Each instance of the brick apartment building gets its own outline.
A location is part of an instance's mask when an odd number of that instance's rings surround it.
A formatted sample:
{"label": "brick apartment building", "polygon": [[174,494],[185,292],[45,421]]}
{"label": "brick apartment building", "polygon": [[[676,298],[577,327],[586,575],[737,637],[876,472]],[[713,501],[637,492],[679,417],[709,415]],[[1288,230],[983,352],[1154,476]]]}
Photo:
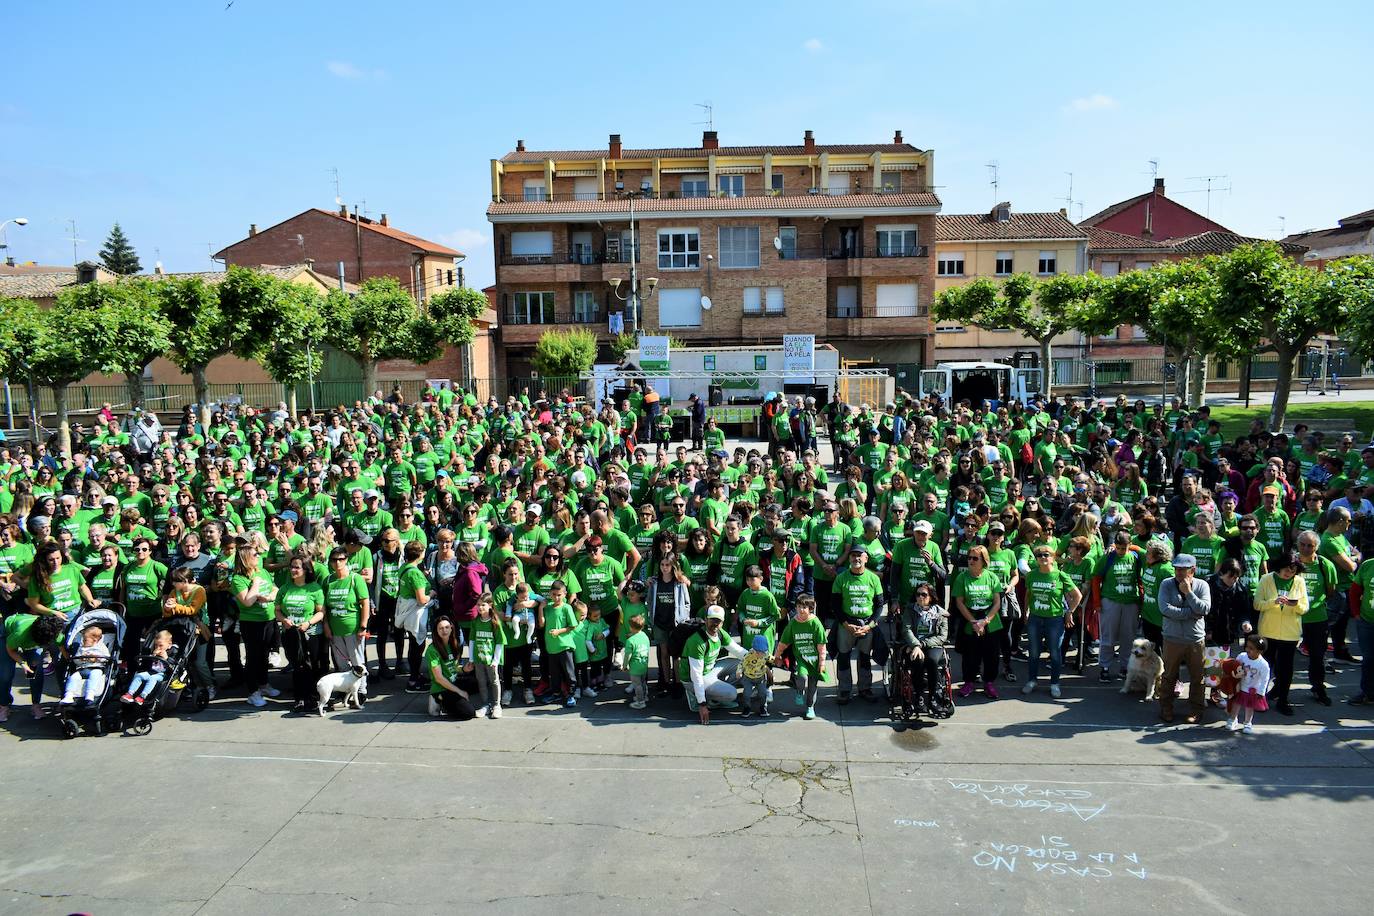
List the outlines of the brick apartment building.
{"label": "brick apartment building", "polygon": [[[263,230],[252,224],[247,237],[222,249],[214,255],[229,265],[262,266],[311,262],[322,274],[336,279],[341,269],[345,282],[355,284],[374,277],[393,277],[422,304],[432,295],[463,282],[459,265],[465,256],[459,251],[395,228],[385,213],[376,221],[342,209],[335,211],[311,208]],[[470,348],[448,346],[438,359],[422,367],[403,360],[385,361],[378,366],[380,381],[431,378],[467,379],[492,377],[492,344],[496,314],[490,313],[477,323],[476,336]]]}
{"label": "brick apartment building", "polygon": [[743,346],[779,342],[784,333],[812,333],[850,359],[875,361],[877,365],[925,364],[934,356],[929,310],[934,291],[933,247],[939,200],[933,192],[933,152],[909,145],[898,131],[890,143],[819,145],[808,130],[800,145],[722,147],[715,131],[704,131],[701,147],[630,149],[613,133],[603,150],[528,150],[523,143],[491,164],[492,201],[486,214],[494,229],[495,300],[500,311],[498,374],[527,375],[533,345],[548,328],[594,328],[604,345],[609,339],[609,317],[624,310],[607,281],[628,278],[629,261],[634,258],[640,279],[657,278],[657,288],[644,302],[640,328],[649,333],[668,333],[690,345]]}

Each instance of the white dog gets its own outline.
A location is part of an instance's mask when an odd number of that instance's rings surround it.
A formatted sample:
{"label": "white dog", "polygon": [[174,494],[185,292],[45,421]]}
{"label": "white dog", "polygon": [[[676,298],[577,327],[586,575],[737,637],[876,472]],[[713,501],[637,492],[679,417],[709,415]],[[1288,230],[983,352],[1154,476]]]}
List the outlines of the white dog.
{"label": "white dog", "polygon": [[1157,687],[1163,670],[1163,663],[1152,642],[1148,639],[1140,638],[1133,641],[1125,681],[1119,692],[1124,695],[1134,690],[1144,690],[1144,701],[1155,700]]}
{"label": "white dog", "polygon": [[367,672],[363,666],[356,664],[349,669],[324,675],[317,682],[318,711],[322,717],[328,708],[332,708],[332,695],[342,693],[345,697],[345,707],[360,708],[359,696],[360,690],[365,692]]}

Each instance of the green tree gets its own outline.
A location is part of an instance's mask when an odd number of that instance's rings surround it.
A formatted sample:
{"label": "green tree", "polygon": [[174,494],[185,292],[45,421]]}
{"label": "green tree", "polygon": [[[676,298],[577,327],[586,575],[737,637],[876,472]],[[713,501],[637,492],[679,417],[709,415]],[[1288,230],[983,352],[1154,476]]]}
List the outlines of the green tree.
{"label": "green tree", "polygon": [[1358,256],[1340,260],[1327,265],[1324,272],[1324,279],[1331,288],[1330,294],[1342,296],[1347,300],[1350,318],[1347,328],[1347,335],[1352,345],[1352,350],[1362,363],[1374,359],[1374,258],[1367,256]]}
{"label": "green tree", "polygon": [[52,388],[57,414],[59,452],[70,456],[71,444],[67,396],[69,386],[79,381],[101,362],[102,353],[87,348],[100,338],[92,321],[93,313],[60,299],[51,309],[42,309],[30,300],[7,300],[0,309],[0,341],[6,342],[6,374],[27,378],[33,385]]}
{"label": "green tree", "polygon": [[588,330],[579,328],[564,331],[552,330],[544,332],[536,344],[531,359],[531,364],[542,376],[562,378],[576,376],[591,369],[595,362],[598,349],[596,334]]}
{"label": "green tree", "polygon": [[79,284],[64,290],[58,300],[72,311],[81,311],[88,320],[80,326],[97,335],[97,339],[83,343],[85,351],[100,354],[99,363],[90,367],[106,373],[119,373],[125,376],[130,405],[142,408],[144,401],[143,377],[148,364],[169,350],[171,325],[161,313],[151,284],[136,280],[120,282]]}
{"label": "green tree", "polygon": [[629,352],[638,346],[636,335],[628,331],[624,331],[612,336],[608,346],[613,360],[617,363],[622,363]]}
{"label": "green tree", "polygon": [[1092,275],[1062,275],[1038,282],[1026,274],[1016,274],[999,285],[992,280],[981,278],[967,285],[948,289],[939,294],[934,305],[934,316],[940,321],[954,321],[986,328],[1012,328],[1033,340],[1039,345],[1043,393],[1051,394],[1053,367],[1053,339],[1078,327],[1086,304],[1090,301],[1098,279]]}
{"label": "green tree", "polygon": [[273,293],[275,300],[275,318],[258,359],[271,378],[284,387],[289,408],[293,416],[297,414],[297,386],[318,376],[323,366],[322,350],[325,328],[322,295],[310,286],[277,280],[279,286]]}
{"label": "green tree", "polygon": [[418,363],[428,363],[440,353],[442,331],[437,323],[421,312],[416,302],[405,292],[394,278],[383,277],[366,280],[352,297],[341,290],[331,290],[326,303],[327,324],[326,340],[341,351],[353,357],[361,367],[365,390],[369,395],[375,390],[377,365],[381,360],[406,359]]}
{"label": "green tree", "polygon": [[[470,377],[475,376],[475,368],[472,364],[472,352],[470,346],[475,337],[475,321],[491,307],[487,296],[480,291],[469,287],[450,287],[429,298],[426,312],[437,329],[440,337],[446,343],[463,347],[465,369]],[[459,380],[465,385],[472,383],[470,379]]]}
{"label": "green tree", "polygon": [[137,253],[120,226],[116,221],[99,253],[101,262],[107,270],[121,276],[131,276],[140,273],[142,269]]}
{"label": "green tree", "polygon": [[1285,256],[1277,244],[1266,242],[1239,247],[1217,259],[1216,272],[1219,291],[1217,317],[1236,328],[1241,341],[1252,351],[1272,351],[1278,356],[1278,371],[1269,423],[1271,431],[1281,431],[1291,390],[1296,359],[1319,332],[1341,333],[1348,324],[1350,313],[1349,284],[1330,284],[1323,273],[1301,266]]}

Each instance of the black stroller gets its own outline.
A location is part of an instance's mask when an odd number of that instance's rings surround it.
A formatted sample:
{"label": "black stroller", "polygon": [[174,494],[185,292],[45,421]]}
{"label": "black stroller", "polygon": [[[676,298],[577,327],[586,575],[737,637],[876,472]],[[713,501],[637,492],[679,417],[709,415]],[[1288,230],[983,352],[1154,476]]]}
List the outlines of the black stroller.
{"label": "black stroller", "polygon": [[58,705],[58,720],[66,737],[71,738],[80,735],[84,726],[97,736],[118,724],[118,712],[113,698],[119,694],[121,651],[125,635],[125,621],[115,610],[102,608],[83,612],[75,616],[70,622],[63,639],[60,663],[54,667],[63,683],[76,667],[73,661],[82,644],[83,633],[89,626],[99,626],[103,632],[101,639],[108,652],[108,659],[102,661],[97,669],[103,680],[103,687],[85,702]]}
{"label": "black stroller", "polygon": [[[175,649],[166,674],[145,698],[143,705],[126,705],[125,729],[132,734],[140,736],[149,734],[155,721],[175,709],[189,684],[190,661],[199,641],[196,618],[186,616],[160,618],[150,626],[140,649],[140,658],[151,655],[158,631],[166,630],[172,634],[172,644]],[[195,709],[199,711],[205,708],[209,701],[208,691],[203,687],[194,690]],[[131,666],[139,660],[130,659]]]}

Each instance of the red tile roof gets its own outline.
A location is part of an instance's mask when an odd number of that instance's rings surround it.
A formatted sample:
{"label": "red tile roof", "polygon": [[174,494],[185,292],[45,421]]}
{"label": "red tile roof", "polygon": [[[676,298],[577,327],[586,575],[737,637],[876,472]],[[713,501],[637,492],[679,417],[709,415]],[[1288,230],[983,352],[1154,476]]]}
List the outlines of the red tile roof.
{"label": "red tile roof", "polygon": [[1170,250],[1170,245],[1165,242],[1146,239],[1094,226],[1087,226],[1089,241],[1089,251]]}
{"label": "red tile roof", "polygon": [[[912,209],[939,208],[940,200],[934,193],[892,193],[880,194],[764,196],[750,197],[664,198],[637,202],[636,213],[696,211],[750,210],[861,209]],[[530,214],[602,214],[629,213],[629,204],[627,200],[613,199],[602,201],[595,200],[555,202],[537,201],[510,201],[488,204],[487,216]]]}
{"label": "red tile roof", "polygon": [[[1226,253],[1240,246],[1269,240],[1252,237],[1247,237],[1234,233],[1213,230],[1189,236],[1171,239],[1168,243],[1171,249],[1182,254],[1193,255]],[[1306,246],[1284,241],[1278,243],[1285,252],[1291,254],[1299,254],[1307,250]]]}
{"label": "red tile roof", "polygon": [[[693,157],[704,158],[712,154],[718,157],[745,156],[760,156],[766,153],[777,155],[870,154],[874,152],[893,153],[921,153],[920,149],[906,143],[888,144],[817,144],[810,152],[802,145],[720,147],[712,151],[699,147],[640,149],[623,149],[618,160]],[[604,148],[595,150],[536,150],[512,151],[501,157],[501,162],[510,163],[542,162],[546,160],[587,160],[610,159],[609,150]]]}
{"label": "red tile roof", "polygon": [[966,241],[1032,239],[1081,240],[1088,238],[1087,234],[1058,211],[1025,213],[1011,212],[1008,221],[998,221],[990,213],[974,214],[943,214],[936,217],[936,241]]}
{"label": "red tile roof", "polygon": [[[358,222],[362,229],[371,231],[408,245],[426,254],[448,257],[461,257],[462,253],[443,245],[403,231],[391,226],[384,226],[377,222],[363,217]],[[354,221],[351,216],[345,217],[334,211],[317,208],[312,208],[302,213],[290,217],[259,232],[259,236],[305,214],[312,213],[324,215],[352,225]],[[247,239],[226,246],[214,256],[220,257],[228,251]]]}

